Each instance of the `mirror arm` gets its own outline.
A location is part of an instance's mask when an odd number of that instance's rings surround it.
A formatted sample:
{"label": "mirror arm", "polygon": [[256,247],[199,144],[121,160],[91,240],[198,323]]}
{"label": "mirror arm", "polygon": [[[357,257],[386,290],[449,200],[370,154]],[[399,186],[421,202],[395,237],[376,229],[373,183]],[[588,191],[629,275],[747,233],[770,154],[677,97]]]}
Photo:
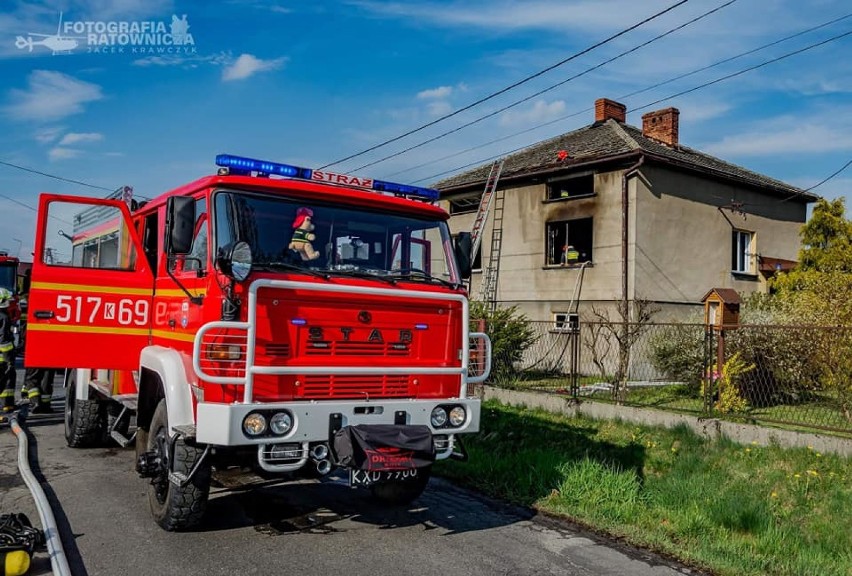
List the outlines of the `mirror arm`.
{"label": "mirror arm", "polygon": [[203,296],[196,296],[192,295],[177,277],[173,273],[171,264],[173,263],[176,257],[173,255],[170,256],[166,266],[166,270],[167,274],[186,295],[191,303],[197,305],[201,305],[203,302]]}

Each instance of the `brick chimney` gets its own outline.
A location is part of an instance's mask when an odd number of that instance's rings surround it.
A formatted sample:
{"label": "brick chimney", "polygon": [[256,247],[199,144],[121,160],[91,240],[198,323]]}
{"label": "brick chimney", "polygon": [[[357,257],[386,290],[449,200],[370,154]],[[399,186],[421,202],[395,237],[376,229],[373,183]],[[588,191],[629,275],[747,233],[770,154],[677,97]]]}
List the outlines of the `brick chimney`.
{"label": "brick chimney", "polygon": [[595,122],[603,122],[611,118],[621,123],[626,123],[626,107],[624,104],[605,98],[600,98],[595,101]]}
{"label": "brick chimney", "polygon": [[679,119],[679,109],[672,107],[648,113],[642,116],[643,126],[642,131],[644,136],[661,142],[669,146],[674,147],[678,147]]}

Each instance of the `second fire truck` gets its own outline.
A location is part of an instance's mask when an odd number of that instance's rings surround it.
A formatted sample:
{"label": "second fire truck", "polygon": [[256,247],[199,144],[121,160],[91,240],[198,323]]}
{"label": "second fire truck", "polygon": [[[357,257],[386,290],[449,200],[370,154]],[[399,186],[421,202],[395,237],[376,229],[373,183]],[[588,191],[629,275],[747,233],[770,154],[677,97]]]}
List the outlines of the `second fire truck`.
{"label": "second fire truck", "polygon": [[452,236],[434,190],[221,154],[217,174],[194,181],[144,204],[47,194],[41,196],[29,305],[27,366],[68,366],[64,431],[69,446],[82,448],[111,438],[126,446],[135,439],[137,471],[149,482],[148,499],[154,520],[167,531],[193,527],[203,518],[213,472],[249,464],[268,475],[347,473],[350,485],[369,487],[378,499],[402,504],[416,498],[424,489],[434,461],[464,455],[461,437],[479,430],[480,403],[472,394],[472,385],[488,377],[491,344],[485,334],[470,332],[468,302],[462,281],[470,274],[470,234]]}

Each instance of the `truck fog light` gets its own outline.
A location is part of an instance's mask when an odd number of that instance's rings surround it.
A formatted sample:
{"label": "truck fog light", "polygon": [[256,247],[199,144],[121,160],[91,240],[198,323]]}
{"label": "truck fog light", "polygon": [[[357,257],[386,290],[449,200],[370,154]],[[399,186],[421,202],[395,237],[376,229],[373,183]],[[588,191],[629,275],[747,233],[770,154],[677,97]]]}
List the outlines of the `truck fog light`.
{"label": "truck fog light", "polygon": [[283,435],[289,432],[292,428],[293,421],[291,415],[287,412],[281,412],[274,414],[270,420],[269,426],[273,434],[279,435]]}
{"label": "truck fog light", "polygon": [[243,421],[243,431],[249,436],[257,436],[264,433],[266,430],[267,424],[266,419],[261,413],[252,413],[247,415]]}
{"label": "truck fog light", "polygon": [[210,359],[215,360],[239,360],[241,356],[241,350],[240,346],[231,344],[210,344],[207,348],[207,354]]}
{"label": "truck fog light", "polygon": [[463,406],[455,406],[449,413],[449,422],[451,426],[455,427],[459,427],[465,422],[466,418],[466,412]]}
{"label": "truck fog light", "polygon": [[445,425],[447,421],[447,413],[445,409],[441,406],[437,406],[432,410],[431,415],[431,423],[434,428],[439,428]]}

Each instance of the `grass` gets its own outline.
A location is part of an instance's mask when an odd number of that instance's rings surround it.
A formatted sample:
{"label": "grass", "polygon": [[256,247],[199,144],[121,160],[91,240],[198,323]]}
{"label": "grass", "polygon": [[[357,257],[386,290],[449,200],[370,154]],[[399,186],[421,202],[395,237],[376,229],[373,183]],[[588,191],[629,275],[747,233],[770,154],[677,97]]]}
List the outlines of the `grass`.
{"label": "grass", "polygon": [[577,521],[592,528],[668,554],[723,575],[852,575],[852,532],[849,528],[849,512],[852,508],[852,460],[811,450],[739,445],[729,441],[707,442],[685,427],[665,429],[620,422],[573,418],[490,402],[483,406],[482,432],[466,441],[470,461],[438,464],[439,473],[488,494]]}

